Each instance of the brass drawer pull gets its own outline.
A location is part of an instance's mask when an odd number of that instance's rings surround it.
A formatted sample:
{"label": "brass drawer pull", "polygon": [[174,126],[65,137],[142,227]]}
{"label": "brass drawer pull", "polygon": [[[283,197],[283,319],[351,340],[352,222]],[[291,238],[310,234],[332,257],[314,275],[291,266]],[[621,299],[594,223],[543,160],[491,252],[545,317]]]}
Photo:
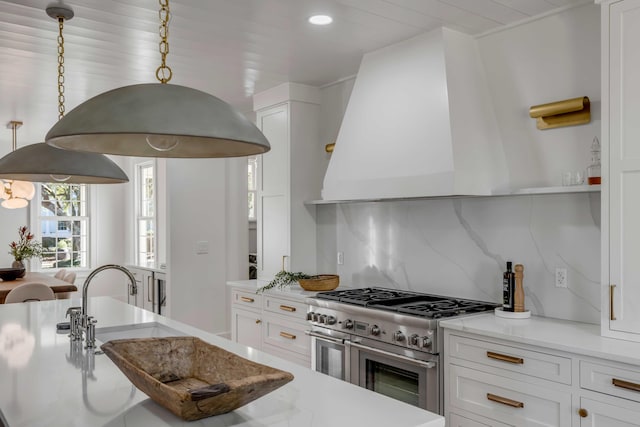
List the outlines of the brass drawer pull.
{"label": "brass drawer pull", "polygon": [[613,378],[612,383],[614,386],[622,388],[633,391],[640,392],[640,384],[626,381]]}
{"label": "brass drawer pull", "polygon": [[257,324],[261,324],[262,323],[261,319],[256,319],[255,323]]}
{"label": "brass drawer pull", "polygon": [[524,408],[524,404],[525,403],[514,400],[499,396],[489,393],[487,393],[487,399],[501,404],[516,408]]}
{"label": "brass drawer pull", "polygon": [[522,364],[524,363],[524,359],[522,358],[511,356],[501,354],[488,351],[487,352],[487,357],[493,359],[502,361],[514,364]]}
{"label": "brass drawer pull", "polygon": [[244,302],[253,303],[256,301],[252,298],[246,297],[242,296],[244,297],[240,297],[240,300]]}
{"label": "brass drawer pull", "polygon": [[610,298],[610,320],[613,321],[617,320],[614,314],[614,291],[616,286],[615,284],[611,284],[610,286],[610,290],[609,294]]}
{"label": "brass drawer pull", "polygon": [[296,335],[291,334],[284,332],[280,332],[280,336],[287,339],[294,340],[296,339]]}
{"label": "brass drawer pull", "polygon": [[280,305],[280,307],[279,308],[284,311],[291,312],[295,312],[296,310],[296,308],[294,307],[284,305]]}
{"label": "brass drawer pull", "polygon": [[578,411],[578,413],[581,418],[585,418],[588,417],[588,411],[586,409],[582,408],[581,407]]}

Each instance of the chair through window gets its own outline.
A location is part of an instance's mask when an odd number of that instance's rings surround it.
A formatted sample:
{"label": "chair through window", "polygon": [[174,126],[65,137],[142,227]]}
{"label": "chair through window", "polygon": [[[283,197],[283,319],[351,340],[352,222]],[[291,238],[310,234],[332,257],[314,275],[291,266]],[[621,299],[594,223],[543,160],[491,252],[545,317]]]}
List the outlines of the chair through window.
{"label": "chair through window", "polygon": [[10,291],[5,298],[5,303],[16,303],[34,301],[42,301],[55,299],[54,293],[50,287],[42,283],[27,283],[20,285]]}

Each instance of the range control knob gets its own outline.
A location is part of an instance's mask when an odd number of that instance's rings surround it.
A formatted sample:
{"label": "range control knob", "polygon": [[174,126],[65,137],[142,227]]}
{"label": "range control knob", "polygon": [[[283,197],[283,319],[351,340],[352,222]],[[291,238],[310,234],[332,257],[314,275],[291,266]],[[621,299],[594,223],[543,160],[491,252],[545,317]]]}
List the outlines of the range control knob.
{"label": "range control knob", "polygon": [[316,313],[312,312],[308,312],[306,318],[309,321],[313,321],[314,315]]}
{"label": "range control knob", "polygon": [[348,319],[346,320],[345,320],[343,324],[343,328],[348,329],[353,329],[354,325],[352,320]]}
{"label": "range control knob", "polygon": [[408,343],[413,346],[418,346],[419,340],[419,335],[415,334],[411,334],[408,340]]}
{"label": "range control knob", "polygon": [[328,315],[326,319],[326,324],[329,325],[334,325],[336,322],[336,318],[334,316]]}
{"label": "range control knob", "polygon": [[405,335],[400,331],[395,331],[393,335],[393,340],[397,342],[401,342],[405,340]]}
{"label": "range control knob", "polygon": [[321,314],[313,312],[315,313],[311,313],[314,315],[313,316],[312,320],[315,322],[319,322],[320,316],[320,315]]}
{"label": "range control knob", "polygon": [[380,328],[376,325],[373,325],[371,328],[371,335],[375,336],[379,336],[381,332]]}
{"label": "range control knob", "polygon": [[325,314],[319,316],[319,323],[322,324],[326,324],[327,322],[327,315],[323,315]]}
{"label": "range control knob", "polygon": [[430,347],[432,345],[432,341],[431,337],[426,336],[422,336],[420,340],[421,340],[420,346],[424,348]]}

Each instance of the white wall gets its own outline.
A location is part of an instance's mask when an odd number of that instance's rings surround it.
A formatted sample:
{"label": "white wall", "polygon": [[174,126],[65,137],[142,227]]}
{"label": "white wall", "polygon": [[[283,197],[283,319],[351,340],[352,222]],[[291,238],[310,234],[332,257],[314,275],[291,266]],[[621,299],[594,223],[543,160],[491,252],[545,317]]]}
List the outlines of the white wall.
{"label": "white wall", "polygon": [[[337,272],[345,285],[364,286],[374,285],[490,300],[500,302],[501,276],[507,260],[525,265],[524,280],[528,307],[536,314],[595,323],[600,319],[599,275],[600,255],[600,198],[598,194],[563,195],[344,204],[317,207],[318,269],[320,273]],[[589,149],[593,137],[600,134],[600,55],[599,6],[589,4],[481,37],[478,42],[492,97],[488,108],[495,108],[513,187],[555,186],[560,184],[560,172],[564,170],[584,170],[590,161]],[[592,101],[592,124],[540,131],[528,114],[529,106],[587,95]],[[326,135],[336,134],[353,82],[346,81],[323,89],[323,129]],[[553,280],[556,267],[568,268],[569,289],[556,288]],[[344,265],[335,265],[337,251],[344,252]]]}
{"label": "white wall", "polygon": [[[554,15],[479,38],[478,45],[485,69],[507,159],[512,186],[516,188],[561,185],[561,171],[570,170],[585,170],[590,160],[590,146],[594,136],[600,136],[600,6],[593,4],[587,4]],[[546,130],[537,130],[534,120],[527,114],[530,106],[588,95],[591,101],[592,123],[585,125]]]}
{"label": "white wall", "polygon": [[[246,158],[232,159],[167,159],[168,248],[169,284],[169,305],[170,317],[208,331],[217,333],[230,331],[229,301],[226,280],[248,278],[247,256],[248,252]],[[209,250],[207,254],[196,254],[196,246],[199,241],[208,242]]]}

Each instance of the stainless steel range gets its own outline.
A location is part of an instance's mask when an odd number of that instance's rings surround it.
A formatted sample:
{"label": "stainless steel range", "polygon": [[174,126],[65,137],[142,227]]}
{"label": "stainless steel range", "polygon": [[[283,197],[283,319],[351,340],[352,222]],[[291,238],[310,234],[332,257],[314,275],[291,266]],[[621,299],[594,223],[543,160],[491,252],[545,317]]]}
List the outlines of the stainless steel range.
{"label": "stainless steel range", "polygon": [[380,288],[360,288],[317,293],[316,297],[308,300],[309,306],[307,316],[311,329],[306,333],[312,337],[312,366],[315,370],[437,413],[443,414],[443,373],[440,366],[443,349],[442,334],[438,329],[438,320],[492,310],[499,305],[494,303],[446,297],[421,293]]}

